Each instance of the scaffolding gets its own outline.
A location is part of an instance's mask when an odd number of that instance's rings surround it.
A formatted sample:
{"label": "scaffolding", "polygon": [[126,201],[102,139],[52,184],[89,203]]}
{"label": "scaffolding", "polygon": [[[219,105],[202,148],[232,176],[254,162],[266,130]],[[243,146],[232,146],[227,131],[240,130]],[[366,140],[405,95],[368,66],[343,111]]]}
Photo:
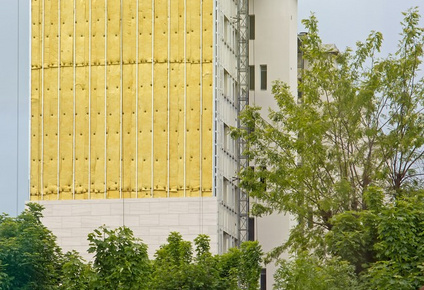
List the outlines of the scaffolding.
{"label": "scaffolding", "polygon": [[[249,103],[249,29],[248,25],[249,21],[249,9],[248,0],[239,0],[238,2],[237,17],[238,21],[237,25],[239,34],[238,45],[237,73],[238,91],[238,100],[237,104],[238,116]],[[239,231],[238,242],[241,243],[248,240],[249,219],[248,215],[249,211],[249,198],[247,193],[238,186],[237,188],[239,199],[238,211]],[[239,139],[237,148],[238,172],[242,169],[248,167],[248,160],[244,153],[247,145],[244,139]],[[238,129],[244,129],[239,117],[237,123]]]}

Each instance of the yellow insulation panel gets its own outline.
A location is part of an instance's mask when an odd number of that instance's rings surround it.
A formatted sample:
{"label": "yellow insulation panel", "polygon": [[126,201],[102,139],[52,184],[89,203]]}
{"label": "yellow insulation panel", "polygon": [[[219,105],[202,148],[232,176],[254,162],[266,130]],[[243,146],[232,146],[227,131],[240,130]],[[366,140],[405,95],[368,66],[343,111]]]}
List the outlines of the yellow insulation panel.
{"label": "yellow insulation panel", "polygon": [[[47,83],[45,84],[44,99],[44,121],[43,136],[44,140],[43,149],[44,168],[43,185],[43,190],[46,197],[51,197],[52,194],[57,193],[57,120],[57,81],[55,82]],[[46,79],[57,79],[57,68],[46,70],[45,75]]]}
{"label": "yellow insulation panel", "polygon": [[74,168],[75,173],[74,176],[74,187],[75,199],[86,199],[88,196],[88,160],[89,142],[88,137],[89,132],[88,111],[89,100],[88,81],[88,67],[86,66],[75,68],[75,101],[74,105],[75,109],[75,115],[74,119],[75,123],[74,128],[74,150],[75,152],[74,157],[75,161]]}
{"label": "yellow insulation panel", "polygon": [[[105,0],[93,0],[91,7],[92,7],[91,12],[91,59],[92,65],[97,66],[103,66],[105,62],[105,19],[106,15],[105,10]],[[93,74],[93,78],[95,77]]]}
{"label": "yellow insulation panel", "polygon": [[138,75],[139,79],[138,102],[138,158],[138,183],[139,197],[151,197],[151,174],[152,152],[152,107],[152,84],[151,63],[142,63],[138,65],[139,72]]}
{"label": "yellow insulation panel", "polygon": [[93,66],[91,76],[92,76],[91,83],[91,156],[91,175],[90,173],[91,181],[91,198],[104,198],[105,194],[105,154],[106,150],[105,141],[106,124],[105,121],[106,115],[105,106],[106,102],[105,77],[105,70],[104,66]]}
{"label": "yellow insulation panel", "polygon": [[30,139],[32,145],[30,149],[30,165],[31,169],[30,174],[30,178],[31,182],[30,187],[30,199],[35,200],[41,198],[40,185],[40,179],[41,175],[40,168],[41,162],[40,149],[40,120],[42,119],[41,112],[41,85],[41,70],[38,69],[41,67],[41,34],[42,20],[39,0],[34,0],[31,4],[32,17],[31,22],[31,60],[32,58],[31,67],[32,71],[31,76],[31,118]]}
{"label": "yellow insulation panel", "polygon": [[41,160],[40,151],[41,151],[39,139],[41,134],[40,125],[42,118],[40,104],[40,99],[41,99],[39,86],[40,82],[40,71],[36,70],[32,71],[31,82],[31,140],[31,149],[30,147],[31,161],[30,163],[31,167],[30,178],[31,182],[30,187],[30,197],[32,200],[40,198],[40,180],[41,174],[40,170]]}
{"label": "yellow insulation panel", "polygon": [[60,75],[60,85],[61,89],[59,98],[60,102],[60,115],[59,138],[59,175],[60,199],[67,199],[72,198],[73,186],[73,162],[74,158],[73,149],[73,143],[74,104],[73,81],[73,67],[62,67]]}
{"label": "yellow insulation panel", "polygon": [[123,75],[126,76],[123,80],[123,113],[122,117],[123,121],[123,129],[122,136],[123,152],[122,177],[123,175],[122,190],[125,198],[136,197],[136,153],[138,142],[136,139],[138,136],[136,130],[136,105],[135,82],[135,65],[127,65],[123,67]]}
{"label": "yellow insulation panel", "polygon": [[153,197],[166,197],[167,187],[167,154],[168,150],[167,137],[167,127],[168,122],[167,117],[167,112],[168,108],[167,101],[167,79],[159,76],[167,76],[167,65],[163,63],[156,63],[154,66],[154,73],[153,77],[154,81],[153,118],[153,142],[154,146],[153,153],[153,182],[154,186]]}
{"label": "yellow insulation panel", "polygon": [[121,116],[120,107],[120,65],[109,65],[107,72],[107,87],[106,89],[107,99],[106,134],[106,162],[107,174],[106,178],[107,184],[107,198],[119,198],[120,174],[120,120]]}
{"label": "yellow insulation panel", "polygon": [[61,6],[60,11],[60,42],[61,52],[60,59],[62,66],[73,66],[73,50],[74,44],[73,46],[74,38],[74,24],[73,1],[60,1]]}
{"label": "yellow insulation panel", "polygon": [[153,4],[151,0],[107,1],[91,0],[91,11],[88,1],[32,0],[31,77],[31,200],[77,199],[208,196],[212,195],[212,144],[213,92],[212,81],[213,1],[179,0],[175,1],[155,0]]}
{"label": "yellow insulation panel", "polygon": [[202,64],[202,92],[203,96],[202,101],[202,132],[201,136],[202,140],[202,144],[206,144],[202,148],[202,158],[201,162],[202,166],[202,187],[204,194],[207,192],[212,195],[212,178],[209,177],[213,175],[212,169],[213,157],[212,151],[212,147],[206,146],[208,144],[212,144],[213,140],[212,137],[212,122],[208,120],[213,120],[213,82],[212,78],[213,68],[213,64],[211,62]]}
{"label": "yellow insulation panel", "polygon": [[170,129],[170,197],[179,197],[184,196],[183,188],[184,182],[184,165],[183,161],[184,151],[184,105],[184,75],[183,77],[184,69],[184,65],[180,63],[174,63],[170,65],[171,69],[170,74],[170,122],[169,120]]}

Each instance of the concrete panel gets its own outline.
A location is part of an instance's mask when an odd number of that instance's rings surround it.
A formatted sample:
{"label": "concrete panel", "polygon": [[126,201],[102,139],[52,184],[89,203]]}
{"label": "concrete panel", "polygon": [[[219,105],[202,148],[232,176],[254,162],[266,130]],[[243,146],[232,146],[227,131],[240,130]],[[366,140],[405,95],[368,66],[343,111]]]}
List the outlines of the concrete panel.
{"label": "concrete panel", "polygon": [[[218,223],[217,198],[191,198],[187,199],[175,198],[153,199],[125,199],[123,204],[123,199],[95,200],[75,200],[61,201],[43,201],[39,202],[45,207],[43,222],[57,237],[58,243],[65,251],[73,249],[79,250],[83,257],[90,259],[90,255],[85,252],[88,248],[87,235],[95,229],[103,225],[114,228],[124,225],[133,230],[135,236],[142,239],[149,247],[149,252],[152,257],[161,244],[165,243],[170,232],[177,231],[181,233],[185,239],[192,241],[199,234],[204,233],[210,235],[212,242],[211,246],[215,254],[218,248]],[[203,204],[198,213],[190,213],[189,209],[193,206],[199,207],[199,204]]]}

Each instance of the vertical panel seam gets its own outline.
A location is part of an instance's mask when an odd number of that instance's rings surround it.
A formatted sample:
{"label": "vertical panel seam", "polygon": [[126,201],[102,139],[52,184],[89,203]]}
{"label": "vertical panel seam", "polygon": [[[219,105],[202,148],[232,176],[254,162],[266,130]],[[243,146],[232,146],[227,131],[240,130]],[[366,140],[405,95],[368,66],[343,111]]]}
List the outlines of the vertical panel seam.
{"label": "vertical panel seam", "polygon": [[200,68],[199,66],[200,74],[200,105],[199,128],[199,166],[200,170],[199,185],[200,212],[200,221],[201,233],[203,233],[203,196],[202,191],[203,181],[202,177],[203,171],[203,164],[202,160],[203,150],[202,133],[203,133],[202,129],[203,123],[203,0],[201,0],[200,3]]}
{"label": "vertical panel seam", "polygon": [[57,119],[58,117],[57,124],[57,198],[59,201],[60,197],[60,93],[61,83],[60,79],[61,75],[60,70],[61,72],[61,43],[60,45],[61,39],[61,25],[60,27],[61,19],[61,0],[58,0],[58,22],[57,20],[58,28],[58,60],[57,83],[57,87],[58,85],[57,92],[58,97],[57,112]]}
{"label": "vertical panel seam", "polygon": [[171,25],[171,0],[168,0],[168,9],[167,13],[168,19],[168,35],[167,68],[167,74],[168,72],[167,79],[167,197],[170,197],[170,49],[171,43],[170,39],[171,31],[170,29]]}
{"label": "vertical panel seam", "polygon": [[88,195],[88,199],[91,199],[91,83],[92,67],[91,56],[92,50],[91,52],[92,44],[92,0],[89,0],[89,67],[88,88],[89,95],[88,118],[89,125],[88,142]]}
{"label": "vertical panel seam", "polygon": [[187,135],[187,54],[186,56],[187,50],[187,15],[187,4],[186,0],[184,0],[184,127],[183,158],[183,174],[184,178],[183,182],[184,190],[183,188],[184,193],[184,197],[186,197],[186,157]]}
{"label": "vertical panel seam", "polygon": [[135,91],[136,97],[136,103],[135,118],[136,136],[135,145],[136,149],[135,154],[135,184],[136,198],[138,198],[138,133],[138,96],[138,71],[139,65],[138,67],[139,58],[138,54],[139,44],[139,0],[136,0],[136,59],[135,66],[136,73],[135,71],[136,81],[135,79],[136,87]]}
{"label": "vertical panel seam", "polygon": [[45,0],[43,0],[42,3],[42,23],[41,32],[42,36],[41,38],[42,42],[41,47],[42,48],[41,55],[41,157],[40,172],[41,170],[40,179],[40,186],[41,198],[43,201],[44,197],[44,177],[43,179],[44,171],[44,47],[45,43],[44,38],[45,13]]}
{"label": "vertical panel seam", "polygon": [[75,117],[76,109],[76,55],[76,33],[76,0],[74,0],[73,3],[74,4],[73,11],[73,66],[73,142],[73,147],[72,145],[73,151],[73,155],[72,160],[73,164],[72,169],[73,167],[72,180],[72,199],[75,199],[75,171],[76,163],[75,165],[76,153],[76,137],[75,139],[76,130],[75,125],[76,127],[76,115]]}
{"label": "vertical panel seam", "polygon": [[123,154],[123,59],[122,61],[123,55],[123,7],[122,0],[120,0],[120,143],[119,141],[120,147],[120,169],[119,176],[119,194],[121,199],[122,197],[122,188],[123,184],[122,179]]}
{"label": "vertical panel seam", "polygon": [[108,33],[107,29],[108,25],[107,26],[108,18],[108,0],[105,0],[105,32],[104,53],[104,147],[104,197],[106,200],[107,196],[107,39]]}
{"label": "vertical panel seam", "polygon": [[151,80],[152,84],[151,93],[151,197],[154,197],[154,44],[155,36],[154,38],[155,28],[155,0],[152,0],[152,53],[152,57],[151,64],[152,62],[151,73]]}

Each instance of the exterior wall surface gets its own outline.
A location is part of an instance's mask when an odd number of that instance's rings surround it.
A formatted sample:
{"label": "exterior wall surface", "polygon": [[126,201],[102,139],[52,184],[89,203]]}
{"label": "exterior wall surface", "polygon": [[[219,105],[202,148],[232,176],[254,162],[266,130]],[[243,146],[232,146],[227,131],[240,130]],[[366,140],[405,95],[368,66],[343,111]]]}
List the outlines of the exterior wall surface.
{"label": "exterior wall surface", "polygon": [[213,44],[213,1],[181,0],[93,0],[89,1],[65,0],[32,0],[31,145],[31,175],[30,200],[49,200],[211,196],[212,192]]}
{"label": "exterior wall surface", "polygon": [[[46,206],[44,222],[53,232],[64,250],[75,249],[84,254],[88,247],[87,234],[102,224],[112,227],[127,225],[148,244],[151,257],[160,244],[164,244],[170,231],[178,231],[187,239],[191,240],[200,233],[209,234],[213,253],[222,253],[238,243],[239,233],[238,165],[239,159],[238,145],[229,135],[230,128],[237,126],[239,93],[240,89],[238,63],[240,41],[238,27],[238,0],[32,0],[31,139],[31,163],[30,199]],[[266,116],[268,108],[276,105],[271,93],[271,81],[278,79],[289,83],[296,95],[297,0],[249,0],[249,13],[255,16],[255,39],[249,42],[250,65],[255,65],[255,90],[250,90],[250,103],[263,107],[262,113]],[[280,244],[288,235],[290,220],[287,216],[276,215],[256,220],[256,237],[267,251]],[[260,65],[268,65],[267,90],[260,90]],[[267,290],[272,288],[273,266],[267,266]]]}
{"label": "exterior wall surface", "polygon": [[218,222],[217,218],[218,204],[215,197],[203,198],[169,198],[135,199],[82,200],[56,201],[41,201],[40,203],[45,206],[43,222],[58,238],[58,243],[64,251],[77,250],[86,260],[93,257],[87,253],[89,245],[86,235],[102,225],[113,228],[125,225],[133,231],[135,236],[140,237],[148,246],[148,252],[151,259],[160,245],[165,244],[170,232],[176,231],[182,234],[184,239],[191,241],[200,233],[207,234],[211,239],[211,253],[218,254]]}
{"label": "exterior wall surface", "polygon": [[238,184],[238,157],[237,153],[236,142],[229,136],[230,128],[237,126],[238,110],[237,111],[238,93],[238,73],[237,62],[239,45],[237,21],[238,5],[238,0],[216,0],[215,6],[216,8],[214,64],[214,95],[215,106],[214,115],[214,194],[217,196],[219,204],[219,237],[220,253],[226,252],[228,248],[236,246],[238,242],[239,227],[237,186]]}
{"label": "exterior wall surface", "polygon": [[[276,102],[271,92],[273,81],[280,80],[288,84],[291,88],[294,98],[297,94],[297,0],[250,0],[249,7],[250,15],[255,15],[255,36],[254,40],[250,40],[249,55],[249,64],[254,67],[255,72],[254,89],[250,91],[250,104],[260,106],[262,117],[268,119],[269,108],[273,109],[277,108]],[[288,238],[291,225],[294,222],[289,215],[279,214],[275,213],[271,215],[255,219],[255,237],[260,243],[265,252],[269,252],[274,248],[281,245]],[[276,266],[272,263],[265,265],[266,271],[266,289],[273,289],[273,285],[274,281],[273,276],[276,270]],[[267,86],[266,90],[261,90],[261,77],[260,66],[265,64],[267,68]],[[256,201],[251,200],[251,203]]]}

